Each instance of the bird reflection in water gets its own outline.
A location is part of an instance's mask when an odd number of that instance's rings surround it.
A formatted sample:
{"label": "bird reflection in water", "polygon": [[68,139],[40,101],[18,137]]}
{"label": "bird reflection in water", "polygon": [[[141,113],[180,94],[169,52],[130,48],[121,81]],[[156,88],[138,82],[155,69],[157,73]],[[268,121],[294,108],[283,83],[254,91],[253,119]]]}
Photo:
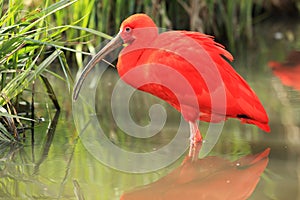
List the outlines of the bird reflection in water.
{"label": "bird reflection in water", "polygon": [[300,80],[299,82],[300,76],[300,51],[293,51],[291,52],[290,52],[286,59],[286,61],[282,62],[271,61],[267,64],[272,70],[275,76],[277,76],[281,81],[284,85],[292,87],[295,89],[300,91]]}
{"label": "bird reflection in water", "polygon": [[265,169],[268,163],[269,148],[255,155],[247,155],[233,162],[217,156],[209,156],[202,159],[192,160],[192,157],[186,157],[181,166],[176,169],[168,175],[157,181],[148,185],[126,192],[121,196],[120,200],[135,200],[139,199],[148,200],[152,200],[156,199],[163,200],[176,200],[213,199],[228,199],[233,200],[242,199],[246,199],[250,197],[259,181],[261,175]]}

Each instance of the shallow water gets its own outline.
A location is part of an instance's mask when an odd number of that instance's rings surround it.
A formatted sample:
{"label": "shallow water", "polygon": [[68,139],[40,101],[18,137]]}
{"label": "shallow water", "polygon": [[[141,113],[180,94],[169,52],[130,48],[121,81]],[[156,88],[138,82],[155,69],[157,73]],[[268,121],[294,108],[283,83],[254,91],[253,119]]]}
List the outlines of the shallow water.
{"label": "shallow water", "polygon": [[[102,136],[102,140],[96,140],[100,136],[93,132],[93,126],[87,126],[85,133],[79,136],[74,124],[72,113],[72,101],[64,82],[58,80],[54,77],[50,77],[62,107],[62,111],[56,114],[50,101],[42,87],[37,86],[36,101],[45,103],[36,105],[36,116],[46,118],[45,122],[36,123],[34,131],[34,141],[31,140],[31,133],[28,131],[24,146],[13,146],[1,144],[0,159],[0,199],[119,199],[125,193],[124,199],[154,199],[158,196],[168,199],[181,199],[183,194],[186,199],[190,193],[197,199],[206,195],[209,200],[208,195],[222,195],[214,198],[224,199],[226,194],[229,199],[248,197],[252,199],[300,199],[300,169],[299,165],[300,143],[299,123],[300,113],[300,92],[294,87],[284,85],[280,78],[274,75],[268,65],[269,60],[283,61],[289,52],[299,48],[299,24],[276,23],[272,22],[261,25],[255,29],[255,40],[252,45],[248,46],[242,42],[234,55],[235,59],[234,65],[236,70],[244,77],[258,95],[269,115],[270,119],[271,133],[265,133],[254,126],[241,124],[236,120],[231,119],[227,121],[222,128],[222,133],[216,144],[208,156],[192,164],[184,158],[188,152],[188,127],[181,135],[180,141],[172,150],[168,149],[150,159],[135,160],[126,154],[118,154],[112,153],[100,143],[106,138]],[[132,119],[139,125],[144,126],[150,123],[149,109],[154,103],[161,103],[165,109],[167,118],[162,130],[157,134],[147,139],[133,137],[128,135],[119,129],[114,120],[111,109],[111,94],[119,77],[114,70],[110,69],[104,73],[97,90],[97,102],[94,114],[82,112],[82,116],[93,115],[95,120],[101,125],[107,139],[114,144],[127,152],[146,153],[161,149],[175,137],[181,121],[180,114],[165,103],[147,94],[139,92],[135,93],[130,101],[129,109]],[[209,123],[200,123],[201,133],[206,134]],[[266,154],[259,155],[270,147],[270,153],[267,160]],[[121,102],[126,99],[123,95],[114,97]],[[249,156],[258,153],[258,159]],[[151,183],[147,188],[137,188]],[[142,132],[149,135],[150,129]],[[175,159],[167,162],[166,159],[171,157]],[[133,172],[123,172],[122,169]],[[77,128],[82,126],[77,123]]]}

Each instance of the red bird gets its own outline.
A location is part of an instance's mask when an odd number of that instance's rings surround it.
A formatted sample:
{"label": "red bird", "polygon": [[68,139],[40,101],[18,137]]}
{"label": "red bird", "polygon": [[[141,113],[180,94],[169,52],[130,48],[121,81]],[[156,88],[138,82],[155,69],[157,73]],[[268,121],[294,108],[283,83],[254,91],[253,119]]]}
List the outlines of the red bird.
{"label": "red bird", "polygon": [[198,129],[197,120],[209,122],[220,122],[230,118],[237,118],[244,123],[253,124],[265,131],[269,133],[268,117],[263,107],[255,93],[241,76],[240,77],[226,60],[233,60],[232,56],[222,45],[215,42],[212,37],[198,32],[180,31],[170,31],[159,34],[158,28],[149,16],[142,14],[134,14],[122,22],[119,34],[94,56],[84,69],[79,79],[74,88],[73,99],[76,100],[85,77],[92,68],[110,52],[123,44],[127,45],[121,52],[118,59],[117,68],[119,74],[122,80],[135,88],[152,94],[166,101],[181,113],[186,121],[190,123],[191,145],[202,141],[202,137]]}

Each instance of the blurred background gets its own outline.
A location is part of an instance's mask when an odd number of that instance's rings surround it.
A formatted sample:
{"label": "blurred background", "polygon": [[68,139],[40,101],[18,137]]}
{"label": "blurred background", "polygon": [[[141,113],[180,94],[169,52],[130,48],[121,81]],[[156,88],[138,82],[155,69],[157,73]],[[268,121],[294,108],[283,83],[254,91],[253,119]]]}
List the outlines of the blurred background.
{"label": "blurred background", "polygon": [[[176,169],[184,161],[184,156],[170,166],[150,174],[128,174],[107,167],[90,155],[81,142],[73,122],[71,93],[77,71],[84,67],[85,60],[99,48],[99,44],[117,33],[122,20],[135,13],[147,13],[159,27],[170,29],[199,31],[214,36],[216,41],[224,45],[233,55],[236,60],[231,64],[246,80],[257,94],[268,112],[270,119],[271,133],[267,134],[250,125],[241,124],[235,120],[228,120],[225,125],[222,136],[210,155],[227,164],[246,156],[262,152],[270,147],[269,163],[257,186],[249,199],[300,199],[300,130],[299,58],[300,54],[300,1],[296,0],[158,0],[76,0],[46,1],[32,0],[0,0],[0,141],[0,199],[119,199],[122,194],[137,187],[153,183]],[[132,118],[139,124],[146,125],[149,121],[148,112],[152,104],[159,103],[164,105],[168,114],[166,127],[148,143],[127,137],[114,123],[110,107],[110,98],[115,84],[119,78],[115,69],[107,69],[98,85],[97,108],[98,117],[109,137],[113,142],[125,148],[146,151],[159,147],[170,141],[176,132],[180,118],[180,114],[163,102],[152,96],[139,92],[134,95],[131,108]],[[204,133],[208,126],[207,123],[201,123],[200,127]],[[217,186],[211,184],[211,192]],[[199,166],[207,166],[204,162]]]}
{"label": "blurred background", "polygon": [[[78,50],[88,51],[88,46],[97,46],[104,39],[109,36],[88,32],[84,28],[92,29],[112,36],[117,33],[122,20],[135,13],[145,13],[152,17],[158,27],[170,29],[198,31],[213,35],[231,51],[235,50],[236,46],[239,41],[245,41],[249,44],[256,45],[255,34],[261,34],[254,32],[253,27],[266,21],[270,21],[275,24],[278,21],[290,22],[299,18],[299,1],[295,0],[249,0],[235,1],[213,0],[176,0],[172,1],[160,0],[147,0],[143,1],[137,0],[128,1],[108,0],[94,0],[88,1],[80,0],[78,1],[67,1],[62,4],[63,8],[57,7],[55,12],[45,18],[44,24],[38,24],[45,28],[57,30],[59,26],[61,31],[51,38],[50,42],[61,42],[65,46]],[[2,1],[2,11],[3,15],[11,6],[17,6],[16,8],[7,11],[14,12],[13,16],[10,20],[17,23],[22,19],[23,23],[36,20],[38,16],[36,12],[41,12],[58,1],[49,0],[41,2],[37,0],[29,0],[17,1]],[[82,60],[78,54],[77,61],[81,68]],[[60,27],[68,25],[80,26],[82,29],[71,27]]]}

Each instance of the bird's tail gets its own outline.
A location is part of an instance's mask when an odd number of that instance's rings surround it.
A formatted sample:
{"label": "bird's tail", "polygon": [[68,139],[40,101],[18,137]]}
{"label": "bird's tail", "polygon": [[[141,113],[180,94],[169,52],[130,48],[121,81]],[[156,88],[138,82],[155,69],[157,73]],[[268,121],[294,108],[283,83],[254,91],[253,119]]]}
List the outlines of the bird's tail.
{"label": "bird's tail", "polygon": [[269,123],[264,123],[251,119],[241,118],[240,121],[241,119],[242,123],[254,124],[254,125],[258,126],[258,127],[266,132],[270,132],[270,128],[268,124]]}

